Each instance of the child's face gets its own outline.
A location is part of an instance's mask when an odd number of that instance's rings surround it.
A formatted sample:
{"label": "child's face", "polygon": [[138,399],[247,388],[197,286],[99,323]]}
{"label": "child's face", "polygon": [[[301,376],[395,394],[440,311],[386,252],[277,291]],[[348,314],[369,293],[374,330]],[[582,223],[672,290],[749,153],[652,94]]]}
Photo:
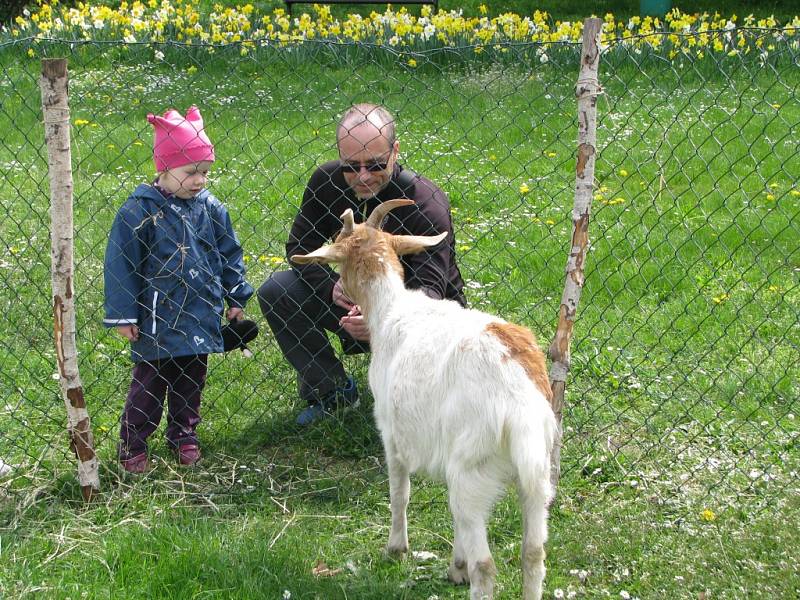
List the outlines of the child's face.
{"label": "child's face", "polygon": [[208,173],[212,164],[209,160],[195,163],[191,163],[178,167],[166,170],[159,175],[158,182],[165,191],[183,199],[189,199],[197,195],[206,185],[208,177]]}

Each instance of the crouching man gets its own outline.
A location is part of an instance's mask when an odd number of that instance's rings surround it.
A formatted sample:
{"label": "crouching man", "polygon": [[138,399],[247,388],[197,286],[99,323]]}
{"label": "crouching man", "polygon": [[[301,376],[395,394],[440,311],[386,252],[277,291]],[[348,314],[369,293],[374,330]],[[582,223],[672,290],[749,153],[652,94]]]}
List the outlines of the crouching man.
{"label": "crouching man", "polygon": [[[463,281],[455,260],[455,246],[449,200],[445,193],[431,181],[401,166],[398,161],[399,143],[395,136],[395,124],[392,115],[382,106],[358,103],[345,112],[337,127],[338,159],[324,163],[315,170],[306,187],[299,212],[294,220],[286,247],[286,257],[310,253],[331,241],[342,227],[341,215],[349,208],[353,210],[356,222],[363,222],[378,204],[396,198],[415,200],[415,205],[399,208],[389,213],[383,229],[393,234],[432,235],[449,232],[445,242],[430,251],[401,257],[406,286],[412,289],[422,289],[429,297],[451,299],[464,306]],[[291,270],[276,272],[258,289],[258,301],[285,358],[297,372],[299,395],[309,405],[297,416],[297,424],[306,426],[331,414],[335,409],[358,402],[357,382],[347,374],[330,341],[327,331],[339,336],[344,354],[369,352],[369,334],[359,308],[347,296],[336,273],[326,265],[292,265]]]}

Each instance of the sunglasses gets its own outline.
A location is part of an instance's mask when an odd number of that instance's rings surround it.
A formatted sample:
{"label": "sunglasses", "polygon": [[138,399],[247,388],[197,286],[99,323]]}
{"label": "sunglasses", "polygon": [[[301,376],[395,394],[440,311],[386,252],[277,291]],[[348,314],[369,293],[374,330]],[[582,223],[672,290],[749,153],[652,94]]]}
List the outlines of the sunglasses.
{"label": "sunglasses", "polygon": [[343,162],[340,165],[342,171],[346,173],[359,173],[363,167],[368,171],[373,173],[377,172],[384,171],[388,168],[388,162],[378,163],[359,164]]}

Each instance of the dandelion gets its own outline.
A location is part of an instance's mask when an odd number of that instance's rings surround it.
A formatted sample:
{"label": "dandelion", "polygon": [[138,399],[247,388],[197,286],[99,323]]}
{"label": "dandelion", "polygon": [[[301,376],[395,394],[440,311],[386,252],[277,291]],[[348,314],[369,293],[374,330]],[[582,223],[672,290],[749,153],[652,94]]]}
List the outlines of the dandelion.
{"label": "dandelion", "polygon": [[77,126],[82,126],[87,125],[91,122],[90,121],[83,119],[76,119],[73,123]]}
{"label": "dandelion", "polygon": [[623,169],[620,169],[619,172],[618,172],[621,177],[628,177],[629,174],[627,170]]}
{"label": "dandelion", "polygon": [[519,188],[519,192],[524,195],[530,192],[530,188],[529,187],[526,183],[522,183]]}
{"label": "dandelion", "polygon": [[774,103],[770,105],[775,109],[779,109],[781,108],[781,104],[777,103]]}
{"label": "dandelion", "polygon": [[716,515],[713,510],[707,508],[701,513],[701,517],[704,521],[708,522],[712,522],[716,519]]}
{"label": "dandelion", "polygon": [[768,193],[766,195],[766,199],[769,201],[774,201],[776,198],[774,194]]}
{"label": "dandelion", "polygon": [[712,298],[713,302],[717,304],[721,304],[723,303],[728,299],[729,299],[730,295],[726,293],[724,293],[719,295]]}
{"label": "dandelion", "polygon": [[29,49],[28,49],[27,53],[29,57],[35,57],[35,51],[31,48]]}
{"label": "dandelion", "polygon": [[413,68],[417,66],[417,62],[414,58],[410,58],[407,64],[411,67]]}
{"label": "dandelion", "polygon": [[552,158],[557,156],[557,153],[554,151],[548,151],[546,154],[547,157]]}
{"label": "dandelion", "polygon": [[555,221],[551,219],[548,219],[544,222],[548,225],[554,225],[555,223]]}
{"label": "dandelion", "polygon": [[800,190],[793,189],[790,193],[793,197],[800,197]]}
{"label": "dandelion", "polygon": [[472,247],[468,245],[462,245],[460,246],[459,246],[458,250],[464,252],[471,250]]}
{"label": "dandelion", "polygon": [[192,65],[186,69],[186,73],[190,75],[192,75],[196,73],[198,69],[197,68],[196,66]]}

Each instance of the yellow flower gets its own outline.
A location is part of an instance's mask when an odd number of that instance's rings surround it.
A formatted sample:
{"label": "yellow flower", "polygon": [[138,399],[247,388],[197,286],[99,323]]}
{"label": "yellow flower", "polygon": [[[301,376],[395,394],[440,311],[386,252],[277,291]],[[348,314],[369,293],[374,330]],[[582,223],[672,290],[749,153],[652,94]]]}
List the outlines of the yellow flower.
{"label": "yellow flower", "polygon": [[197,67],[193,65],[191,65],[186,69],[186,73],[191,75],[197,72]]}
{"label": "yellow flower", "polygon": [[487,7],[484,3],[479,6],[479,10],[482,15],[486,15],[488,11]]}
{"label": "yellow flower", "polygon": [[712,522],[716,519],[716,515],[713,510],[706,508],[701,514],[702,519],[708,522]]}
{"label": "yellow flower", "polygon": [[800,197],[800,190],[792,189],[794,190],[791,190],[790,194],[795,197]]}
{"label": "yellow flower", "polygon": [[522,183],[519,188],[519,192],[524,195],[530,192],[530,188],[529,187],[526,183]]}
{"label": "yellow flower", "polygon": [[777,182],[773,182],[769,184],[769,186],[770,188],[775,189],[779,187],[779,185]]}
{"label": "yellow flower", "polygon": [[780,109],[781,108],[781,104],[777,103],[775,103],[771,104],[771,106],[776,109]]}
{"label": "yellow flower", "polygon": [[726,293],[724,293],[712,298],[713,302],[717,304],[721,304],[727,300],[728,298],[729,300],[730,295]]}
{"label": "yellow flower", "polygon": [[35,51],[31,48],[29,49],[28,49],[27,53],[29,57],[35,57]]}
{"label": "yellow flower", "polygon": [[548,151],[546,154],[547,157],[552,158],[557,156],[557,153],[553,151]]}
{"label": "yellow flower", "polygon": [[467,245],[463,245],[459,246],[458,250],[464,252],[470,250],[471,250],[471,246]]}
{"label": "yellow flower", "polygon": [[417,66],[417,62],[414,58],[410,58],[407,64],[412,68]]}
{"label": "yellow flower", "polygon": [[81,126],[86,125],[90,123],[90,121],[83,119],[76,119],[73,123],[77,126]]}
{"label": "yellow flower", "polygon": [[554,225],[555,223],[555,221],[551,219],[548,219],[544,222],[548,225]]}
{"label": "yellow flower", "polygon": [[769,201],[774,201],[776,198],[774,194],[769,193],[767,194],[766,195],[766,199]]}
{"label": "yellow flower", "polygon": [[624,169],[620,169],[619,172],[618,172],[621,177],[628,177],[629,173]]}

